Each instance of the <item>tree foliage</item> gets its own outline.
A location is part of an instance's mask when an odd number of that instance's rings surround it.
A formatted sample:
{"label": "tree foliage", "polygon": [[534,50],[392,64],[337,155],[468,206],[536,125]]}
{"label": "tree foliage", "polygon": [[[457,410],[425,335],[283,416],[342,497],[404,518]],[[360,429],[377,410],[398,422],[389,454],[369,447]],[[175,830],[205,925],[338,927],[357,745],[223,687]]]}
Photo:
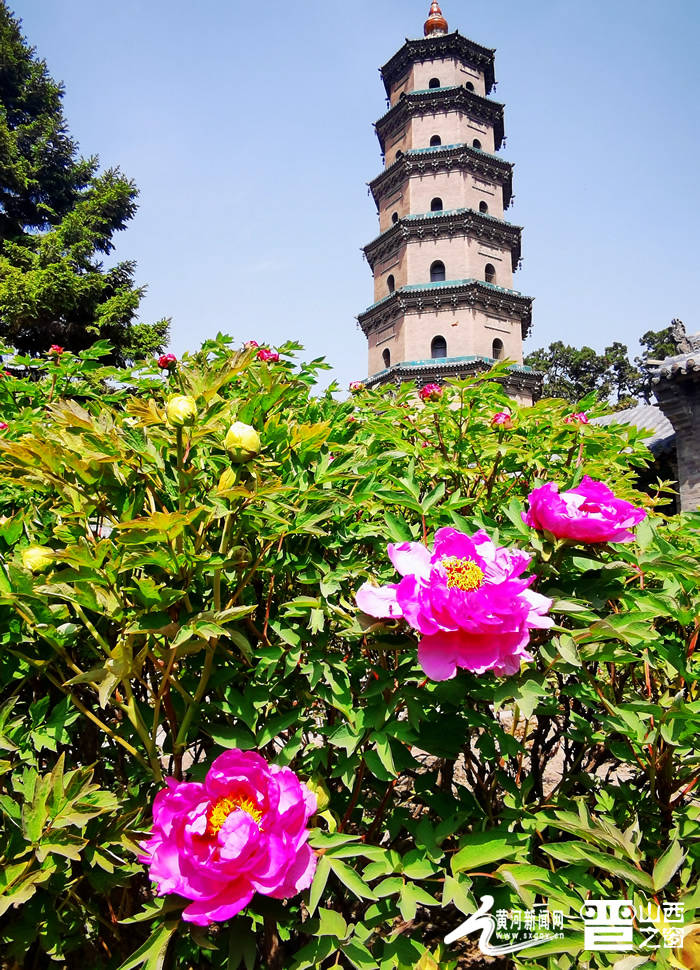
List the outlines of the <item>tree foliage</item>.
{"label": "tree foliage", "polygon": [[573,403],[588,394],[595,393],[599,400],[609,400],[617,410],[635,405],[640,397],[649,403],[652,394],[650,381],[644,368],[646,358],[659,359],[675,352],[675,345],[671,338],[671,326],[659,331],[648,331],[640,338],[644,353],[632,362],[626,345],[616,341],[599,354],[588,346],[577,348],[556,340],[546,348],[533,351],[525,357],[525,363],[544,373],[543,392],[545,396],[562,398]]}
{"label": "tree foliage", "polygon": [[107,268],[102,260],[113,252],[115,233],[125,228],[136,211],[137,188],[117,167],[100,172],[97,157],[82,158],[68,131],[62,107],[63,87],[52,79],[45,64],[23,38],[18,21],[0,0],[0,235],[0,336],[21,352],[39,354],[55,343],[80,352],[100,338],[111,340],[116,363],[161,350],[167,340],[168,322],[164,320],[150,326],[134,322],[144,289],[134,285],[135,263],[126,260]]}
{"label": "tree foliage", "polygon": [[[633,482],[650,457],[636,428],[567,424],[568,403],[548,401],[520,409],[488,374],[450,384],[440,401],[420,403],[411,387],[363,391],[344,402],[311,393],[320,362],[296,367],[288,344],[279,363],[266,364],[220,337],[164,375],[102,367],[104,348],[42,360],[18,359],[0,385],[6,428],[0,436],[0,773],[0,960],[9,966],[137,970],[358,968],[362,970],[449,970],[468,965],[462,943],[446,949],[440,941],[490,894],[497,909],[529,909],[540,899],[566,915],[565,936],[513,958],[522,970],[604,970],[614,962],[607,953],[585,953],[579,912],[587,898],[682,903],[691,918],[700,898],[696,864],[700,854],[697,627],[700,549],[697,516],[665,520]],[[258,895],[237,918],[204,930],[180,923],[182,899],[155,899],[135,847],[150,824],[150,806],[166,775],[200,781],[215,755],[234,745],[288,766],[323,795],[311,837],[320,859],[312,889],[284,903]],[[395,582],[386,551],[388,542],[427,541],[444,525],[470,533],[482,527],[499,543],[531,554],[537,590],[553,599],[554,629],[536,631],[530,645],[536,659],[511,678],[461,672],[449,682],[428,682],[417,661],[416,636],[401,622],[371,620],[357,612],[353,595],[364,581]],[[631,545],[593,546],[557,540],[526,527],[521,516],[531,488],[548,479],[570,488],[587,473],[650,512]],[[254,426],[262,451],[248,462],[232,465],[223,440],[233,420]],[[198,420],[185,430],[167,424],[163,403],[175,393],[195,398]],[[21,555],[31,543],[50,549],[43,571],[30,572]],[[492,426],[492,417],[509,406],[512,426]],[[644,934],[635,932],[633,952],[644,955]]]}

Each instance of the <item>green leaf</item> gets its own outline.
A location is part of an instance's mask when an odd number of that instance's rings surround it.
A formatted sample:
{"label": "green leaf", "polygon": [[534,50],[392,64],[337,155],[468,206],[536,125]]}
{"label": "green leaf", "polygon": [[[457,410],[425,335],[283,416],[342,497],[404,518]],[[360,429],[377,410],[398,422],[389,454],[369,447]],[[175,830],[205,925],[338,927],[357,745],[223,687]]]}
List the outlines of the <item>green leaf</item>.
{"label": "green leaf", "polygon": [[373,891],[354,870],[344,863],[337,859],[325,856],[331,869],[340,881],[352,892],[360,898],[376,900],[377,896]]}
{"label": "green leaf", "polygon": [[321,856],[318,862],[310,892],[309,901],[309,912],[312,916],[319,902],[325,888],[330,870],[330,866],[327,856]]}
{"label": "green leaf", "polygon": [[523,851],[522,837],[509,834],[500,834],[495,829],[481,833],[474,833],[461,840],[463,845],[451,860],[451,870],[453,875],[465,871],[475,871],[481,868],[503,860],[514,858]]}
{"label": "green leaf", "polygon": [[654,892],[657,892],[664,888],[671,880],[682,864],[685,858],[685,854],[678,841],[674,841],[657,861],[653,869],[652,876],[652,880]]}
{"label": "green leaf", "polygon": [[348,927],[346,922],[342,915],[333,910],[321,908],[318,910],[319,924],[317,934],[321,936],[331,935],[343,941],[348,936]]}
{"label": "green leaf", "polygon": [[160,926],[138,950],[125,962],[117,970],[135,970],[143,965],[144,970],[162,970],[170,942],[179,925],[179,919],[176,923],[168,922]]}

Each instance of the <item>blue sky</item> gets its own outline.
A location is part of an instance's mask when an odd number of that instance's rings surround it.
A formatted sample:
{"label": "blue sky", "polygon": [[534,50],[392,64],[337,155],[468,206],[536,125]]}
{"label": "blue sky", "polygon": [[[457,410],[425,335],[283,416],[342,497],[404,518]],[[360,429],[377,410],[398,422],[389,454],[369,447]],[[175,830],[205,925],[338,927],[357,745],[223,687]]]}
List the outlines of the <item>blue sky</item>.
{"label": "blue sky", "polygon": [[[355,2],[220,0],[119,0],[9,0],[28,38],[66,87],[65,108],[70,128],[85,154],[99,154],[103,166],[118,165],[140,186],[140,211],[118,241],[117,256],[138,261],[137,279],[149,287],[141,318],[173,317],[171,348],[178,355],[221,330],[240,338],[276,343],[296,338],[306,346],[305,357],[326,356],[340,385],[366,375],[366,344],[354,316],[372,302],[372,277],[359,249],[377,234],[376,211],[365,184],[380,171],[380,154],[372,124],[386,109],[378,70],[408,37],[421,36],[429,0],[359,0]],[[680,316],[691,333],[698,330],[698,160],[700,156],[700,5],[694,0],[597,0],[584,4],[570,0],[485,3],[445,0],[441,7],[452,29],[496,50],[496,99],[506,103],[506,143],[500,154],[515,163],[515,201],[505,216],[523,227],[523,265],[514,286],[535,298],[532,335],[525,350],[557,340],[600,348],[617,339],[637,350],[637,336]]]}

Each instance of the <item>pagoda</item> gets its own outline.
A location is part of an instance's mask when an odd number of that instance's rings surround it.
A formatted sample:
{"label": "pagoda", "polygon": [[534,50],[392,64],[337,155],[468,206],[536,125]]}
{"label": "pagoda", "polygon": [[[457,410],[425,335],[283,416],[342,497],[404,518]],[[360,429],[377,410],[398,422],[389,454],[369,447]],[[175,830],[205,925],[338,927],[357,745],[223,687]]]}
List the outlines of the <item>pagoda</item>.
{"label": "pagoda", "polygon": [[512,197],[512,165],[497,154],[504,141],[503,105],[489,98],[494,86],[494,51],[465,38],[457,31],[451,32],[437,2],[433,0],[422,39],[408,40],[380,70],[387,95],[387,112],[374,124],[384,159],[384,170],[368,184],[379,215],[379,235],[362,249],[374,276],[374,303],[357,317],[368,342],[368,386],[414,380],[419,385],[488,370],[499,358],[513,361],[504,382],[511,396],[527,405],[538,395],[542,375],[523,365],[522,343],[531,326],[532,299],[513,289],[513,274],[520,262],[521,228],[503,219]]}

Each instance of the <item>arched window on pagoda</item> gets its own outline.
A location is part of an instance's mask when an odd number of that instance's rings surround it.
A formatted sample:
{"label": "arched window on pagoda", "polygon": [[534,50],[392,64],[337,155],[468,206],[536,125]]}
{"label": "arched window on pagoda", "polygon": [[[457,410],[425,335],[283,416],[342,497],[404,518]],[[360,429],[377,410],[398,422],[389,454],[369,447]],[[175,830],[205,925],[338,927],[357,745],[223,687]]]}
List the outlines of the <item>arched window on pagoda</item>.
{"label": "arched window on pagoda", "polygon": [[400,150],[398,150],[395,155],[395,161],[396,161],[403,157],[404,153]]}
{"label": "arched window on pagoda", "polygon": [[387,278],[387,282],[386,280],[388,291],[389,293],[393,293],[395,289],[395,280],[394,276],[390,274]]}
{"label": "arched window on pagoda", "polygon": [[441,261],[434,261],[430,267],[430,282],[436,282],[445,281],[446,277],[445,264]]}
{"label": "arched window on pagoda", "polygon": [[479,139],[474,139],[472,143],[472,146],[477,149],[481,149],[482,148],[482,144]]}
{"label": "arched window on pagoda", "polygon": [[485,200],[484,202],[483,199],[479,204],[479,211],[482,213],[487,213],[488,211],[488,205]]}
{"label": "arched window on pagoda", "polygon": [[497,360],[503,358],[503,352],[504,346],[502,341],[498,338],[493,341],[492,348],[492,358]]}
{"label": "arched window on pagoda", "polygon": [[496,271],[494,266],[490,263],[485,265],[484,273],[485,281],[489,283],[495,283],[496,277]]}
{"label": "arched window on pagoda", "polygon": [[464,87],[468,90],[473,92],[475,90],[474,85],[472,82],[466,82]]}
{"label": "arched window on pagoda", "polygon": [[382,354],[383,361],[385,369],[389,367],[391,362],[391,357],[389,349],[385,349]]}
{"label": "arched window on pagoda", "polygon": [[432,89],[441,87],[440,81],[438,78],[434,77],[429,80],[428,88]]}
{"label": "arched window on pagoda", "polygon": [[392,224],[394,224],[398,222],[399,218],[399,216],[397,212],[393,212],[391,218]]}
{"label": "arched window on pagoda", "polygon": [[430,147],[436,147],[442,144],[440,136],[436,134],[431,137],[430,142]]}
{"label": "arched window on pagoda", "polygon": [[431,342],[431,359],[441,359],[447,357],[447,344],[445,338],[441,336],[435,336]]}
{"label": "arched window on pagoda", "polygon": [[443,210],[443,203],[441,198],[436,197],[431,200],[431,212],[437,212]]}

